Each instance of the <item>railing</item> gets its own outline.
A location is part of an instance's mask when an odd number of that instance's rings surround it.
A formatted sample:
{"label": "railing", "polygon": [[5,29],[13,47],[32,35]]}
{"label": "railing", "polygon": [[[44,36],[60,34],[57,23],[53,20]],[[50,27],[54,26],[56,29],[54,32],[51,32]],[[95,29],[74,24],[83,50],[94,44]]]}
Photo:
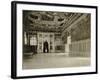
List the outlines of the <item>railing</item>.
{"label": "railing", "polygon": [[89,57],[90,55],[91,46],[89,45],[91,44],[90,39],[86,39],[88,40],[82,40],[74,42],[73,42],[69,45],[70,53],[69,51],[69,56],[76,56]]}

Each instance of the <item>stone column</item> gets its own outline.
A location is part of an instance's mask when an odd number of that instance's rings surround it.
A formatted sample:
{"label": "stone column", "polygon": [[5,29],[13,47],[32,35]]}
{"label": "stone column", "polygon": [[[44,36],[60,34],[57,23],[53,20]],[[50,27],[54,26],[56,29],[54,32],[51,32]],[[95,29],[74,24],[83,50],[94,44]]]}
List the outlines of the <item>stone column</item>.
{"label": "stone column", "polygon": [[65,53],[69,56],[70,49],[69,46],[71,43],[71,38],[70,34],[67,38],[67,43],[65,45]]}

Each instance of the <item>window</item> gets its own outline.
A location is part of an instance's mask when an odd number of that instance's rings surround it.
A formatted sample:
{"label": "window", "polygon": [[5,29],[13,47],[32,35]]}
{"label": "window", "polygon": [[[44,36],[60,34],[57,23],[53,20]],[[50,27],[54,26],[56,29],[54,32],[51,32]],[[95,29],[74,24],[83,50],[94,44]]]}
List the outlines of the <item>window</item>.
{"label": "window", "polygon": [[36,36],[32,36],[30,39],[30,45],[37,45],[37,41]]}
{"label": "window", "polygon": [[24,44],[27,45],[27,39],[26,32],[24,32]]}

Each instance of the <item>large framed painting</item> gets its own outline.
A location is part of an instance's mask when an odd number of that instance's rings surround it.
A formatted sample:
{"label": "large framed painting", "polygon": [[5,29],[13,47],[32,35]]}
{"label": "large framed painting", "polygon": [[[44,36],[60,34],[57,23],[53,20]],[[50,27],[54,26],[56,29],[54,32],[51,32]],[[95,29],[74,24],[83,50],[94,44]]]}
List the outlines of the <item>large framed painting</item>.
{"label": "large framed painting", "polygon": [[11,35],[12,35],[11,43],[12,48],[11,59],[11,77],[15,79],[20,78],[30,78],[40,77],[61,76],[73,75],[90,74],[96,74],[97,72],[97,6],[81,5],[58,4],[54,3],[48,3],[28,2],[16,1],[12,1],[11,5],[11,9],[12,13],[11,12],[12,31]]}

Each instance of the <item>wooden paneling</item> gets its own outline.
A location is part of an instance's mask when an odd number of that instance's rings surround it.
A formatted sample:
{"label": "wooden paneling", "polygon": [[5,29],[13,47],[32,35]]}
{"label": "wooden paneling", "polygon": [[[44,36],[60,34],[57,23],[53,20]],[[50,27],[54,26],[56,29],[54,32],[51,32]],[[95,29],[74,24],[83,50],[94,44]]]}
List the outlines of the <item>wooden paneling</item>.
{"label": "wooden paneling", "polygon": [[70,49],[70,50],[69,56],[81,56],[85,57],[88,56],[86,57],[90,56],[90,51],[91,47],[90,43],[91,45],[90,39],[86,39],[88,40],[82,40],[74,42],[73,42],[69,45]]}

